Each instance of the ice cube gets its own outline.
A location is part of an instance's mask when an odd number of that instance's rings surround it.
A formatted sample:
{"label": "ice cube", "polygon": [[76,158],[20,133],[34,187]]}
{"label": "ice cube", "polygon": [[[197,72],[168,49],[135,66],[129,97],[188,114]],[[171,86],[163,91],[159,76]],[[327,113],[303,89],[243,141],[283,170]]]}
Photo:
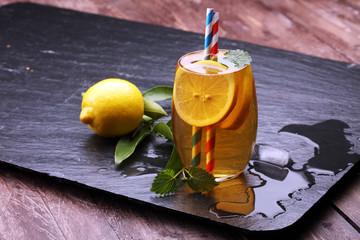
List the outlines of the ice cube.
{"label": "ice cube", "polygon": [[255,160],[259,160],[277,165],[278,166],[282,167],[286,166],[289,162],[290,158],[289,153],[288,151],[272,147],[268,145],[262,144],[257,144],[254,149],[251,159]]}

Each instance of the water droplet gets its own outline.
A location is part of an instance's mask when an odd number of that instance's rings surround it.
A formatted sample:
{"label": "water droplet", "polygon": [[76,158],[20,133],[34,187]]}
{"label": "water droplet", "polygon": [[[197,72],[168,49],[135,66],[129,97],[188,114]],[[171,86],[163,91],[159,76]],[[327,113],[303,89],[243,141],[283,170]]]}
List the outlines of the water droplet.
{"label": "water droplet", "polygon": [[151,158],[157,158],[160,156],[156,154],[154,149],[150,148],[149,148],[147,153],[146,156],[146,157]]}
{"label": "water droplet", "polygon": [[107,170],[107,168],[100,168],[96,171],[101,173],[103,172],[106,172]]}
{"label": "water droplet", "polygon": [[333,176],[335,175],[334,171],[322,169],[316,168],[308,168],[308,170],[306,171],[313,173],[317,175],[322,175]]}

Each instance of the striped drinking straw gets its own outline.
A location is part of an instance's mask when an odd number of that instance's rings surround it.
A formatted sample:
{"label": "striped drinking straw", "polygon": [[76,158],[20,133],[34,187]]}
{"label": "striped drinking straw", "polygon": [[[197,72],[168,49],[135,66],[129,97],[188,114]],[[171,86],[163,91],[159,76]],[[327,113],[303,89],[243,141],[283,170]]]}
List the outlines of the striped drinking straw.
{"label": "striped drinking straw", "polygon": [[[192,129],[192,166],[197,166],[200,164],[201,156],[201,145],[202,127],[193,126]],[[210,59],[212,34],[213,12],[215,11],[211,8],[207,8],[206,19],[205,37],[204,48],[204,57],[205,61]]]}
{"label": "striped drinking straw", "polygon": [[214,12],[213,8],[207,8],[206,21],[205,35],[204,50],[204,60],[210,60],[211,46],[212,39],[213,33],[212,35],[213,23],[213,16]]}
{"label": "striped drinking straw", "polygon": [[213,19],[212,34],[211,54],[211,60],[216,61],[217,61],[218,45],[218,29],[219,17],[219,13],[215,11]]}
{"label": "striped drinking straw", "polygon": [[[216,129],[213,124],[212,126],[207,126],[206,129],[206,169],[209,173],[213,174],[215,163],[215,145]],[[211,56],[210,60],[217,61],[218,46],[218,29],[219,13],[215,11],[213,19],[212,33],[211,52]]]}
{"label": "striped drinking straw", "polygon": [[212,174],[214,170],[215,162],[215,145],[216,129],[213,125],[206,127],[206,170],[210,173]]}
{"label": "striped drinking straw", "polygon": [[200,127],[193,126],[192,129],[192,166],[197,166],[200,164],[201,156],[201,142],[202,128]]}

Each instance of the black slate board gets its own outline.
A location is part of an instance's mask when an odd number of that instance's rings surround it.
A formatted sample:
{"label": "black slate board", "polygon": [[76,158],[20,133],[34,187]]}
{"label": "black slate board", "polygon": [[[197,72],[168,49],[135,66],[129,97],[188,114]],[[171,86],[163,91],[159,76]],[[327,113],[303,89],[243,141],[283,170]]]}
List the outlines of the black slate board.
{"label": "black slate board", "polygon": [[[157,196],[149,191],[155,173],[163,169],[171,152],[172,144],[152,135],[138,148],[135,155],[121,167],[116,166],[113,159],[116,140],[98,137],[79,121],[81,93],[98,81],[112,77],[127,79],[144,91],[157,85],[172,85],[177,59],[187,52],[203,48],[203,35],[194,33],[38,5],[21,3],[0,7],[0,161],[127,197],[132,199],[196,216],[243,229],[259,231],[280,229],[291,225],[307,212],[319,199],[359,162],[360,122],[358,111],[360,107],[360,66],[328,60],[232,40],[220,39],[221,48],[233,49],[240,48],[249,51],[254,60],[252,64],[257,89],[259,110],[258,148],[267,150],[272,149],[290,154],[291,160],[287,166],[281,167],[265,163],[256,154],[243,175],[237,179],[222,184],[211,193],[205,194],[194,193],[184,187],[175,195],[164,197]],[[250,189],[255,195],[255,210],[246,216],[239,214],[231,215],[229,211],[218,211],[221,203],[230,203],[232,208],[239,212],[249,199]],[[170,102],[162,102],[165,109],[170,112]],[[213,210],[226,218],[217,218],[209,209]]]}

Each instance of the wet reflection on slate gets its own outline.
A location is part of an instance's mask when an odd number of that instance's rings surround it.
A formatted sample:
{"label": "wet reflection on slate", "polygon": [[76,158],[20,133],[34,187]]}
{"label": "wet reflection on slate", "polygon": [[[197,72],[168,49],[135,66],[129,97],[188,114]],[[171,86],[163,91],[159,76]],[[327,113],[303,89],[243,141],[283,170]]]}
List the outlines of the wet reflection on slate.
{"label": "wet reflection on slate", "polygon": [[214,214],[219,218],[246,217],[254,216],[258,214],[268,218],[273,218],[285,212],[285,207],[280,203],[284,200],[293,198],[297,201],[302,201],[295,193],[306,190],[316,183],[316,178],[317,174],[325,175],[323,174],[333,175],[346,168],[349,164],[353,164],[359,159],[360,155],[350,152],[353,145],[346,138],[345,128],[349,128],[349,126],[343,122],[336,120],[330,120],[312,125],[288,125],[282,128],[279,132],[285,132],[293,134],[292,136],[299,137],[314,147],[314,156],[306,161],[301,169],[297,169],[293,168],[294,162],[291,158],[290,154],[285,150],[275,148],[267,144],[259,144],[255,147],[253,155],[248,167],[241,176],[233,180],[222,183],[215,189],[206,195],[212,198],[216,202],[209,207],[210,213]]}
{"label": "wet reflection on slate", "polygon": [[210,208],[210,212],[214,214],[220,218],[226,218],[247,215],[253,212],[255,207],[255,196],[254,191],[252,186],[263,185],[264,181],[260,177],[256,175],[250,174],[246,172],[235,179],[231,181],[221,182],[217,189],[206,194],[211,197],[215,200],[223,200],[213,204]]}
{"label": "wet reflection on slate", "polygon": [[[221,218],[225,218],[243,216],[252,216],[259,214],[265,217],[271,218],[275,217],[279,214],[283,213],[287,210],[281,205],[281,201],[290,198],[294,192],[303,189],[307,189],[314,183],[313,178],[310,174],[304,171],[291,170],[290,168],[286,167],[280,167],[273,164],[255,160],[250,161],[248,169],[238,179],[227,182],[230,182],[234,181],[235,184],[221,185],[210,194],[222,200],[210,206],[210,212]],[[248,181],[249,178],[253,179],[256,175],[260,184],[254,184],[254,180]]]}
{"label": "wet reflection on slate", "polygon": [[292,124],[286,126],[279,131],[281,133],[290,133],[303,138],[309,143],[314,145],[314,157],[308,160],[308,163],[304,165],[306,169],[315,173],[320,173],[324,170],[330,171],[335,174],[344,169],[350,164],[356,163],[359,159],[359,155],[354,153],[350,153],[353,146],[345,137],[350,133],[345,133],[344,129],[350,128],[347,124],[338,120],[328,120],[326,121],[312,125]]}
{"label": "wet reflection on slate", "polygon": [[286,199],[291,198],[292,194],[297,191],[306,189],[310,187],[314,182],[313,177],[309,173],[302,171],[296,171],[291,169],[291,166],[287,168],[278,167],[272,164],[253,161],[250,165],[251,166],[250,170],[259,175],[266,182],[263,187],[256,188],[254,189],[256,198],[255,211],[250,215],[252,216],[259,213],[269,218],[273,218],[287,210],[282,206],[281,201]]}
{"label": "wet reflection on slate", "polygon": [[[359,154],[351,153],[352,143],[345,137],[349,134],[343,131],[350,126],[338,120],[329,120],[312,125],[291,124],[284,127],[279,131],[279,137],[285,134],[287,140],[296,139],[292,143],[282,140],[283,148],[275,147],[276,143],[257,143],[247,168],[240,176],[232,180],[223,182],[213,190],[207,193],[195,193],[186,186],[182,185],[175,195],[153,198],[152,201],[173,204],[182,208],[186,212],[196,213],[203,210],[198,206],[207,206],[209,216],[215,216],[222,219],[240,218],[249,219],[256,216],[262,218],[273,219],[286,213],[288,205],[284,204],[285,201],[299,202],[304,200],[302,193],[317,183],[320,183],[319,176],[332,176],[354,163],[360,158]],[[143,147],[138,149],[131,157],[116,169],[122,177],[136,177],[140,175],[156,173],[163,170],[170,155],[172,143],[166,140],[151,135],[144,140]],[[292,154],[299,149],[303,152],[307,149],[309,153],[303,154],[303,159],[296,157],[292,160]],[[288,151],[287,144],[293,145],[302,142],[302,146],[292,146],[292,150]],[[168,155],[157,153],[157,149],[168,151]],[[148,161],[143,161],[144,157]]]}
{"label": "wet reflection on slate", "polygon": [[113,154],[111,151],[115,148],[117,141],[117,139],[113,138],[104,138],[99,136],[95,134],[91,134],[87,139],[85,143],[83,154],[86,156],[86,154],[90,156],[90,155],[94,153],[103,155],[109,153]]}
{"label": "wet reflection on slate", "polygon": [[[143,141],[140,147],[136,148],[135,152],[120,165],[114,165],[114,154],[118,138],[104,138],[92,133],[85,143],[83,154],[84,158],[83,161],[89,158],[92,162],[88,164],[94,165],[99,167],[97,172],[104,173],[110,168],[112,168],[118,172],[120,176],[124,177],[139,176],[139,175],[156,173],[164,169],[172,149],[172,143],[160,137],[156,137],[152,135],[147,136]],[[96,154],[97,158],[92,158],[87,156]],[[144,159],[148,159],[145,162]]]}
{"label": "wet reflection on slate", "polygon": [[[172,143],[163,138],[154,136],[151,134],[146,137],[141,143],[141,147],[136,148],[134,153],[120,165],[116,169],[121,173],[123,177],[139,176],[139,175],[155,173],[162,171],[165,167],[172,150]],[[144,161],[145,158],[148,161]]]}

